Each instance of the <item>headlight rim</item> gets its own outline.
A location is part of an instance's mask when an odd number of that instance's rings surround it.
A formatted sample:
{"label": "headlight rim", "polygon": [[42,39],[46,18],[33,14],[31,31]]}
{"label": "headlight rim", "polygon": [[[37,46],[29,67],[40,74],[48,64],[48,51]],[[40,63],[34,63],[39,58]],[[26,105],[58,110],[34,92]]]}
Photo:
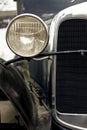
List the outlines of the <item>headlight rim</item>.
{"label": "headlight rim", "polygon": [[[49,40],[48,32],[48,28],[45,22],[38,16],[34,14],[28,13],[24,13],[19,15],[18,15],[11,20],[7,27],[6,34],[6,41],[8,46],[13,53],[21,57],[26,57],[24,58],[32,57],[30,58],[36,57],[40,54],[43,53],[43,52],[47,46],[48,44],[48,38]],[[22,17],[26,17],[26,16],[30,17],[34,17],[35,18],[40,22],[41,22],[41,23],[44,27],[46,31],[46,39],[44,44],[47,44],[45,46],[39,53],[31,55],[25,55],[27,56],[19,54],[12,49],[9,43],[8,36],[9,29],[12,24],[18,19]]]}

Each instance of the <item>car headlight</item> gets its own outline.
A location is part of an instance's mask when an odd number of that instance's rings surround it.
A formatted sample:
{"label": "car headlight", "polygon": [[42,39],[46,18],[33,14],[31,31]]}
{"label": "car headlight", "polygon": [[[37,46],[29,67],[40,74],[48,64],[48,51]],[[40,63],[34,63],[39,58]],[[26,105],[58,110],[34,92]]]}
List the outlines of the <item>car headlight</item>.
{"label": "car headlight", "polygon": [[17,16],[12,20],[8,26],[6,34],[6,40],[9,47],[12,51],[18,55],[25,57],[32,57],[37,55],[42,52],[45,48],[47,44],[48,38],[48,34],[47,27],[43,21],[38,16],[31,14],[22,14],[18,16]]}

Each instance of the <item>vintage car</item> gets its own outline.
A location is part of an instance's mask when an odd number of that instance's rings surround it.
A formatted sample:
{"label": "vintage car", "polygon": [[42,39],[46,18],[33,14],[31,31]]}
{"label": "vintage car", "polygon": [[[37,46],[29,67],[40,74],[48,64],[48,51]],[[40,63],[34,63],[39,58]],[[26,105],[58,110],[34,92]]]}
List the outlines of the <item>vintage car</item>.
{"label": "vintage car", "polygon": [[[15,117],[17,121],[12,128],[17,127],[22,129],[35,130],[87,130],[87,90],[87,29],[87,4],[86,0],[42,0],[15,0],[17,3],[17,16],[12,19],[8,25],[6,33],[6,41],[8,46],[15,55],[13,59],[6,61],[2,59],[0,61],[0,88],[4,95],[6,96],[4,100],[9,100],[15,110],[13,113],[13,116],[16,110]],[[6,124],[1,123],[1,127]]]}

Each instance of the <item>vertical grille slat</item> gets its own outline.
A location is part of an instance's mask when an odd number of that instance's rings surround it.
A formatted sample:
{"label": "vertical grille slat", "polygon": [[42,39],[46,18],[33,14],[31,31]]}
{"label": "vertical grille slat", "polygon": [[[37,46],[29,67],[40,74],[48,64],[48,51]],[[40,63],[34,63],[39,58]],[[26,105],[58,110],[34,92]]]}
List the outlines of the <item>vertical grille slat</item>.
{"label": "vertical grille slat", "polygon": [[[85,52],[83,55],[79,54],[63,54],[57,57],[57,61],[56,68],[57,66],[56,79],[56,106],[58,111],[65,113],[79,113],[83,114],[87,113],[87,55]],[[87,20],[79,19],[72,19],[66,21],[61,24],[59,29],[58,36],[57,51],[73,50],[77,50],[82,49],[87,50]]]}

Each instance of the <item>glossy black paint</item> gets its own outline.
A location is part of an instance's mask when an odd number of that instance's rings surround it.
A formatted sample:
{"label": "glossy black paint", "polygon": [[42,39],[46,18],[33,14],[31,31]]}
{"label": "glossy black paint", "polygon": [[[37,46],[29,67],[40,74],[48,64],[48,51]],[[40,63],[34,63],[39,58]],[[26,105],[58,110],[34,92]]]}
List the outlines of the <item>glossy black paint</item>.
{"label": "glossy black paint", "polygon": [[[20,74],[19,73],[13,66],[6,66],[2,64],[0,64],[0,87],[1,89],[7,96],[11,101],[16,108],[20,113],[25,122],[26,126],[29,127],[30,123],[33,125],[35,125],[37,120],[36,115],[34,117],[32,116],[33,110],[32,108],[34,107],[34,111],[36,110],[35,106],[32,101],[32,97],[29,90]],[[22,13],[32,13],[37,15],[41,17],[44,21],[52,19],[58,12],[70,6],[83,2],[87,1],[85,0],[60,0],[62,1],[58,0],[24,0],[20,1],[23,2],[23,7],[21,10]],[[51,88],[51,85],[49,81],[49,72],[48,68],[49,62],[50,60],[47,59],[42,61],[37,61],[31,60],[29,64],[30,70],[30,75],[34,80],[40,84],[40,86],[44,88],[44,92],[46,93],[48,99],[49,89],[50,86]],[[68,129],[61,126],[54,121],[54,119],[53,118],[52,126],[52,130],[68,130]],[[50,102],[49,103],[50,105]]]}
{"label": "glossy black paint", "polygon": [[87,0],[22,0],[23,4],[23,8],[22,12],[25,13],[26,12],[27,13],[31,13],[35,14],[39,16],[44,20],[47,20],[54,17],[55,15],[56,14],[60,11],[70,6],[81,3],[81,2],[85,2]]}
{"label": "glossy black paint", "polygon": [[[44,1],[40,0],[24,0],[23,3],[24,10],[22,10],[22,13],[31,13],[35,14],[39,16],[45,21],[47,21],[51,19],[52,20],[55,15],[60,11],[64,9],[73,5],[78,4],[84,2],[86,2],[86,0],[42,0]],[[49,73],[48,69],[49,70],[48,66],[49,64],[49,60],[47,59],[45,60],[40,61],[36,61],[32,60],[29,64],[30,72],[31,77],[37,82],[39,83],[41,87],[43,87],[46,94],[50,96],[46,97],[48,98],[48,101],[50,105],[51,99],[51,84],[49,80],[47,80],[51,77],[49,77]],[[66,128],[65,129],[62,125],[61,127],[53,118],[52,123],[52,130],[70,130]],[[50,90],[50,94],[49,92]],[[51,71],[51,68],[50,69]]]}
{"label": "glossy black paint", "polygon": [[[58,0],[23,0],[21,1],[23,8],[22,6],[21,12],[24,13],[30,13],[35,14],[39,16],[45,21],[52,20],[55,15],[60,11],[64,9],[73,5],[81,3],[87,1],[85,0],[60,0],[62,1]],[[49,92],[48,91],[47,89],[49,85],[48,81],[49,77],[48,71],[49,67],[48,68],[49,63],[48,58],[47,60],[37,61],[31,60],[29,63],[30,73],[31,77],[35,79],[36,83],[37,82],[44,88],[45,92]]]}

